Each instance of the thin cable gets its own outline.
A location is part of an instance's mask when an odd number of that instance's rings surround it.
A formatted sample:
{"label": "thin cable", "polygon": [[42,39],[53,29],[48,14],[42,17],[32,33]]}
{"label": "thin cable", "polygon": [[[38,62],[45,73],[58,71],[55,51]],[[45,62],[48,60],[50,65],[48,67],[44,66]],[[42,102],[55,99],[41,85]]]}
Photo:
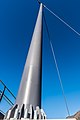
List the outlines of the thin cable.
{"label": "thin cable", "polygon": [[66,107],[67,112],[70,117],[70,114],[67,102],[66,97],[65,95],[63,86],[60,74],[58,66],[56,59],[55,54],[52,43],[51,41],[49,32],[47,22],[46,24],[46,20],[44,14],[43,15],[44,20],[46,28],[46,29],[48,36],[48,37],[50,44],[51,49],[54,60],[57,72],[60,83],[62,91],[62,92],[64,99]]}
{"label": "thin cable", "polygon": [[[46,11],[47,10],[58,19],[69,28],[75,33],[79,36],[80,36],[80,33],[77,31],[65,21],[56,14],[51,10],[44,4],[42,3],[44,7],[45,9],[46,7]],[[41,3],[40,0],[37,0],[39,4]]]}
{"label": "thin cable", "polygon": [[80,36],[80,33],[78,32],[66,22],[61,18],[52,11],[47,7],[44,5],[45,8],[58,19],[68,27],[74,32],[78,35]]}

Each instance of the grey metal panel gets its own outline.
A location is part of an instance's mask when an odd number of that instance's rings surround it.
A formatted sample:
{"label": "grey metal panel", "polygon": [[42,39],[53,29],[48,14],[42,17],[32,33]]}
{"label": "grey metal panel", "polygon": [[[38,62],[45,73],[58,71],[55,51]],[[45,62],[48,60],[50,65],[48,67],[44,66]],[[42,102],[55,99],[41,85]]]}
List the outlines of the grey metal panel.
{"label": "grey metal panel", "polygon": [[36,108],[36,106],[42,107],[41,106],[41,83],[42,69],[41,71],[42,67],[42,5],[41,3],[40,8],[37,20],[34,31],[32,38],[31,43],[28,54],[25,65],[22,77],[20,86],[17,97],[15,105],[16,104],[17,104],[21,107],[22,104],[28,105],[32,104],[34,109]]}

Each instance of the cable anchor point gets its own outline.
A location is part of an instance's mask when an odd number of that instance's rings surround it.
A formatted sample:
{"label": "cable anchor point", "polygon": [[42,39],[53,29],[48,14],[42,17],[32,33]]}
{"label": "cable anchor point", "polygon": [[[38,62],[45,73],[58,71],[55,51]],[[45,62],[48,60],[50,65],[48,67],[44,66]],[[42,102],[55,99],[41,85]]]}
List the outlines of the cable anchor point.
{"label": "cable anchor point", "polygon": [[39,4],[41,4],[40,0],[37,0]]}

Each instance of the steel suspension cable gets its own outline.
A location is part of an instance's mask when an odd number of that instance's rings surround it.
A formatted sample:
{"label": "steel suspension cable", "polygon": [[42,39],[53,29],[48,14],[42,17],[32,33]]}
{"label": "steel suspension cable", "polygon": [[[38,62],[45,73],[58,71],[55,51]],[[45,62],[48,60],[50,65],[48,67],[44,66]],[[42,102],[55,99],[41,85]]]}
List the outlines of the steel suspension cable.
{"label": "steel suspension cable", "polygon": [[[42,3],[45,9],[47,10],[54,16],[64,24],[75,33],[79,36],[80,36],[80,33],[76,30],[74,28],[61,18],[51,10],[44,4]],[[39,4],[41,3],[40,0],[37,0]]]}
{"label": "steel suspension cable", "polygon": [[57,62],[55,54],[52,43],[50,36],[49,29],[48,31],[48,26],[46,21],[44,13],[43,12],[43,16],[46,29],[49,41],[52,53],[55,64],[58,76],[60,84],[62,91],[63,96],[66,107],[67,112],[70,117],[70,115],[69,108],[67,102],[67,101],[64,90],[61,77],[60,74]]}

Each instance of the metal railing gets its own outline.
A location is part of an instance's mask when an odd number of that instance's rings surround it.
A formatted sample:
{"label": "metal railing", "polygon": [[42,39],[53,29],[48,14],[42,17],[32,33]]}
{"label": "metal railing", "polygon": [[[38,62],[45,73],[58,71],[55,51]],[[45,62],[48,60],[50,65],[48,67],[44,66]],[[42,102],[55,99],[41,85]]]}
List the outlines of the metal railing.
{"label": "metal railing", "polygon": [[[15,104],[11,101],[13,100],[10,100],[10,99],[5,93],[7,90],[14,99],[15,101],[16,97],[14,95],[9,89],[3,82],[4,81],[0,80],[0,84],[3,86],[3,90],[0,90],[0,103],[1,105],[1,101],[4,99],[10,106],[12,106]],[[3,110],[0,109],[0,112],[5,114],[3,111]]]}

